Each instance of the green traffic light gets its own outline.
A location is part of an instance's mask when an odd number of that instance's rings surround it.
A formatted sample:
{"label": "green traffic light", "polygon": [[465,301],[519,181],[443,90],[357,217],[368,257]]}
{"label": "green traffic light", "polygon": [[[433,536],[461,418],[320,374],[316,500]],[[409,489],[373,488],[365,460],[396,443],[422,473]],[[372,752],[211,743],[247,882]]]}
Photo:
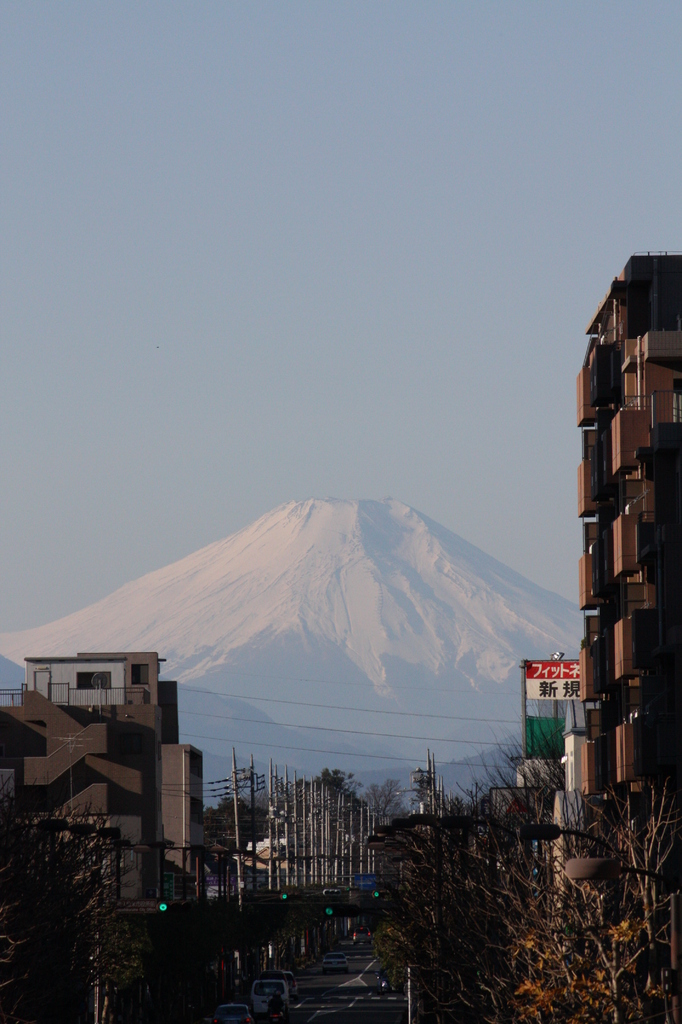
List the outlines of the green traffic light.
{"label": "green traffic light", "polygon": [[375,899],[380,898],[380,893],[378,890],[374,890],[373,892],[373,896]]}
{"label": "green traffic light", "polygon": [[158,906],[158,910],[161,912],[165,912],[168,908],[168,904],[164,902],[161,902]]}
{"label": "green traffic light", "polygon": [[326,907],[325,910],[326,915],[331,916],[333,915],[333,908],[331,907]]}
{"label": "green traffic light", "polygon": [[283,900],[287,900],[288,896],[289,895],[285,892],[284,891],[281,895],[281,899]]}

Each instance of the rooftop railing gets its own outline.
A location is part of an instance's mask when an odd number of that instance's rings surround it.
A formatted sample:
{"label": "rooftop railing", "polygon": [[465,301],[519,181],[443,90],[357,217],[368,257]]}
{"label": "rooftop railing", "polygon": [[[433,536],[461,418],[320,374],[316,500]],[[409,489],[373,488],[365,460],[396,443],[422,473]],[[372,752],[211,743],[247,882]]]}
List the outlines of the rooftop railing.
{"label": "rooftop railing", "polygon": [[89,688],[77,689],[70,687],[66,683],[58,684],[50,685],[50,698],[53,703],[63,705],[84,707],[89,706],[104,706],[125,704],[127,700],[125,687]]}
{"label": "rooftop railing", "polygon": [[23,689],[0,689],[0,707],[18,707],[23,706]]}

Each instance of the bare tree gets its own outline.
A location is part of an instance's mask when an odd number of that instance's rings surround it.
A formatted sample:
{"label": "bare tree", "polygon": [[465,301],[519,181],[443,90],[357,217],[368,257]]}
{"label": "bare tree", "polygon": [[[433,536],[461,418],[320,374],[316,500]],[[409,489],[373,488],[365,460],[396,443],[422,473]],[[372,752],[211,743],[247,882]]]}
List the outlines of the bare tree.
{"label": "bare tree", "polygon": [[[603,803],[592,808],[588,826],[591,839],[567,836],[554,843],[525,844],[520,842],[513,815],[466,827],[443,828],[425,824],[391,838],[384,857],[388,861],[400,860],[400,878],[392,895],[392,920],[378,938],[379,953],[391,961],[394,976],[409,964],[420,989],[426,1021],[503,1024],[598,1024],[611,1018],[617,1024],[630,1020],[653,1019],[662,1008],[658,981],[666,953],[668,910],[660,879],[672,855],[678,820],[670,792],[647,787],[623,799],[610,792]],[[618,879],[595,883],[576,883],[568,881],[562,867],[567,856],[594,856],[606,843],[624,867]]]}
{"label": "bare tree", "polygon": [[402,789],[399,780],[392,778],[387,778],[383,783],[379,784],[374,783],[367,787],[365,795],[371,810],[379,817],[384,819],[399,815],[405,810],[405,806]]}

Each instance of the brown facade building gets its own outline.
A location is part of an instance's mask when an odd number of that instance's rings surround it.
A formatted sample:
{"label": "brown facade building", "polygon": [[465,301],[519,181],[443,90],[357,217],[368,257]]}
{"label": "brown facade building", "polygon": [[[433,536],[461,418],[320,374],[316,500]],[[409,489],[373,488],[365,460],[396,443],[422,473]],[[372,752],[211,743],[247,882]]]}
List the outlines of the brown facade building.
{"label": "brown facade building", "polygon": [[[109,825],[118,827],[129,844],[122,847],[121,896],[134,897],[161,895],[164,873],[184,860],[189,871],[203,842],[203,793],[201,752],[178,742],[177,683],[159,678],[160,660],[155,652],[80,653],[74,657],[26,657],[25,683],[21,690],[0,693],[0,769],[13,769],[16,795],[37,810],[60,816],[87,813],[103,817]],[[179,849],[171,857],[170,842]]]}
{"label": "brown facade building", "polygon": [[581,751],[581,780],[584,794],[598,793],[609,785],[636,788],[641,778],[670,778],[682,788],[682,420],[682,255],[648,254],[632,256],[605,296],[589,324],[587,353],[577,380],[578,425],[582,432],[582,459],[578,473],[578,511],[583,523],[583,549],[579,569],[580,607],[585,611],[585,633],[581,654],[581,698],[585,704],[587,737]]}

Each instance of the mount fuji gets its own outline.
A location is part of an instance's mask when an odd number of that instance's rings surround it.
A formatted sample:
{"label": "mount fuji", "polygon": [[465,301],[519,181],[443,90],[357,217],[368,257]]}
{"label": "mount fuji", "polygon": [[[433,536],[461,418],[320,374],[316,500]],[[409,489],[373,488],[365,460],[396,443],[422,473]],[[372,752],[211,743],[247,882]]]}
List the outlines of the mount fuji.
{"label": "mount fuji", "polygon": [[165,675],[179,679],[184,737],[220,757],[234,744],[244,753],[257,744],[257,753],[306,768],[349,760],[391,772],[391,763],[413,759],[429,745],[445,761],[463,757],[518,730],[520,698],[518,664],[523,657],[547,657],[558,648],[576,656],[583,625],[577,606],[531,582],[429,518],[397,500],[308,500],[283,504],[249,526],[174,563],[131,582],[91,606],[49,624],[20,632],[0,634],[0,653],[19,664],[25,656],[61,655],[90,650],[156,650],[167,659]]}

